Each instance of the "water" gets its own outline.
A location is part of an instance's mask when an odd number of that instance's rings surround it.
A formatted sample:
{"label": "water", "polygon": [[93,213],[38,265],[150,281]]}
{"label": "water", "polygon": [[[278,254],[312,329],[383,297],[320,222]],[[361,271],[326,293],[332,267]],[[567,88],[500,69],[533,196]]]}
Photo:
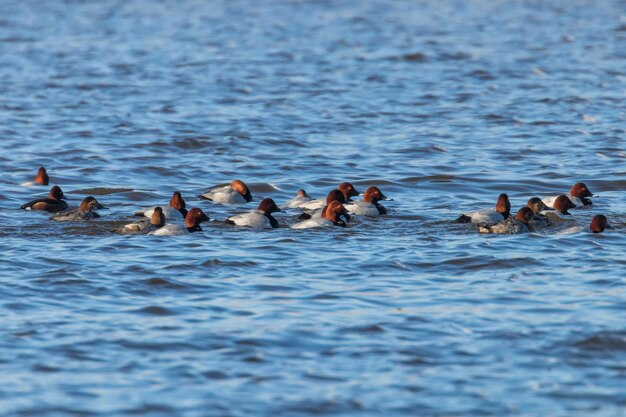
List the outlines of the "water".
{"label": "water", "polygon": [[[0,250],[1,254],[0,408],[2,416],[248,416],[252,415],[615,416],[626,414],[626,361],[624,228],[625,186],[626,4],[622,1],[528,2],[506,1],[384,2],[380,1],[182,2],[0,2]],[[217,206],[194,196],[237,177],[249,183],[256,203],[267,195],[282,203],[302,187],[320,197],[345,179],[361,190],[376,184],[392,199],[388,218],[362,219],[345,230],[235,230],[216,221],[205,225],[204,232],[182,237],[119,236],[109,233],[139,207],[167,203],[174,190],[218,220],[246,208]],[[481,236],[471,227],[449,222],[464,210],[493,206],[499,192],[509,193],[515,211],[530,197],[560,194],[582,180],[598,195],[593,208],[574,212],[573,223],[543,233],[515,236]],[[91,193],[109,207],[100,221],[84,224],[50,222],[44,214],[17,210],[22,203],[47,192],[46,187],[22,187],[41,164],[48,168],[53,184],[60,184],[73,205]],[[585,231],[591,216],[605,213],[616,229],[598,236]],[[279,217],[285,225],[295,220],[290,213]]]}

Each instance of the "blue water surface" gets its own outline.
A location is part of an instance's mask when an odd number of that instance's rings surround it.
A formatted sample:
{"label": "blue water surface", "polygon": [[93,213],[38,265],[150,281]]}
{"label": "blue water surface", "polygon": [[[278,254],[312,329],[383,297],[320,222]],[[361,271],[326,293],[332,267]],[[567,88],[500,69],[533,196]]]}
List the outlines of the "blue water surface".
{"label": "blue water surface", "polygon": [[[0,415],[5,416],[452,416],[621,416],[626,414],[626,271],[624,223],[626,219],[626,4],[620,0],[580,1],[247,1],[47,1],[0,1]],[[360,192],[375,184],[394,201],[385,202],[390,216],[357,219],[345,229],[259,231],[229,227],[220,220],[255,207],[264,196],[284,203],[301,188],[320,198],[343,181],[351,181]],[[574,211],[570,221],[542,232],[510,236],[481,235],[470,225],[451,222],[463,211],[494,206],[498,194],[508,192],[515,212],[531,197],[561,194],[581,180],[597,195],[593,207]],[[121,236],[110,233],[142,207],[167,204],[174,190],[180,190],[190,207],[200,207],[216,221],[203,224],[204,232],[179,237]],[[44,213],[18,210],[24,202],[47,194],[48,186],[25,187],[42,164],[73,206],[90,194],[109,207],[99,220],[87,223],[52,223]],[[255,200],[246,206],[220,206],[195,197],[211,187],[238,178],[248,182]],[[602,212],[615,228],[598,236],[588,231],[589,219]],[[284,227],[295,222],[296,211],[277,215]]]}

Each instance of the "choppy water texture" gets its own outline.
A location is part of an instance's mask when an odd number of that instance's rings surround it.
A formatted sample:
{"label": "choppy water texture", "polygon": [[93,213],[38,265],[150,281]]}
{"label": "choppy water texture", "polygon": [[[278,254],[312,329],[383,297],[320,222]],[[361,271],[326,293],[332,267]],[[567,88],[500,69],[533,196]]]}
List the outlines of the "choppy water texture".
{"label": "choppy water texture", "polygon": [[[1,258],[0,407],[2,416],[304,416],[308,415],[463,416],[617,416],[626,414],[625,244],[626,172],[625,168],[626,8],[624,1],[475,1],[385,2],[381,1],[167,2],[4,1],[0,3],[0,246]],[[391,198],[390,217],[358,221],[346,230],[236,230],[216,222],[206,224],[204,232],[178,238],[113,235],[108,231],[140,207],[167,203],[174,189],[218,220],[243,208],[215,206],[194,196],[237,177],[249,182],[256,202],[266,196],[282,203],[302,187],[320,197],[346,179],[362,190],[376,184]],[[574,212],[572,224],[544,233],[508,237],[479,235],[471,226],[450,223],[461,211],[492,206],[499,192],[509,192],[515,211],[531,196],[564,193],[576,181],[584,181],[599,196],[593,208]],[[99,200],[110,207],[101,220],[88,224],[54,223],[40,213],[17,210],[22,203],[47,192],[45,187],[21,187],[43,164],[74,204],[100,187]],[[603,212],[617,228],[600,236],[585,231],[590,217]],[[279,216],[284,225],[294,220],[290,214]]]}

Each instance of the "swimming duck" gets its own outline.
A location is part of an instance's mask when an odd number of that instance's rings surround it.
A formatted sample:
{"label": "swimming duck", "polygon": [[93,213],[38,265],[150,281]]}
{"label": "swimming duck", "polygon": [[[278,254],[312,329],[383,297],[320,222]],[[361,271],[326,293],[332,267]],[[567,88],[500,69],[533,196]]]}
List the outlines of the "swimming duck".
{"label": "swimming duck", "polygon": [[566,218],[561,216],[570,216],[569,210],[575,208],[575,206],[567,195],[560,195],[554,200],[553,204],[553,208],[549,208],[539,213],[539,217],[544,217],[549,220],[550,226],[558,223],[567,222]]}
{"label": "swimming duck", "polygon": [[300,189],[297,193],[296,197],[286,202],[280,206],[281,209],[290,208],[300,208],[304,204],[308,203],[313,200],[306,192],[304,189]]}
{"label": "swimming duck", "polygon": [[150,235],[171,236],[176,236],[201,231],[200,223],[211,220],[200,208],[191,208],[185,217],[184,226],[179,224],[166,224],[149,233]]}
{"label": "swimming duck", "polygon": [[133,223],[128,224],[118,229],[113,230],[114,233],[119,234],[147,234],[154,231],[159,228],[165,225],[166,218],[163,211],[161,207],[153,207],[150,219],[142,219],[137,221]]}
{"label": "swimming duck", "polygon": [[516,214],[515,218],[508,218],[496,224],[490,225],[479,226],[479,232],[483,233],[504,234],[516,234],[525,233],[531,231],[530,221],[534,219],[534,214],[529,207],[522,207]]}
{"label": "swimming duck", "polygon": [[51,220],[60,221],[84,221],[101,217],[95,210],[104,208],[94,197],[90,196],[84,198],[78,209],[61,211],[50,217]]}
{"label": "swimming duck", "polygon": [[64,195],[60,187],[54,186],[50,191],[47,198],[42,198],[36,199],[24,204],[19,208],[29,210],[38,210],[52,212],[58,212],[67,209],[68,205],[63,199]]}
{"label": "swimming duck", "polygon": [[[166,219],[177,220],[184,220],[187,214],[186,204],[179,191],[175,191],[169,203],[169,207],[166,207],[163,211],[164,216],[165,214]],[[154,209],[154,207],[145,210],[134,212],[134,216],[144,216],[151,219]]]}
{"label": "swimming duck", "polygon": [[272,215],[272,213],[281,212],[280,208],[278,208],[274,201],[270,198],[265,198],[259,205],[257,210],[247,213],[230,217],[226,219],[226,223],[238,226],[248,227],[260,229],[267,228],[279,228],[279,223]]}
{"label": "swimming duck", "polygon": [[310,218],[316,214],[320,214],[322,209],[328,204],[332,201],[336,200],[341,202],[342,204],[346,202],[345,194],[339,189],[335,189],[330,191],[325,199],[319,199],[311,200],[300,205],[299,207],[305,210],[303,218]]}
{"label": "swimming duck", "polygon": [[[335,189],[330,191],[327,196],[323,205],[317,209],[307,210],[300,214],[301,215],[297,218],[301,220],[315,218],[323,218],[324,216],[327,205],[333,201],[337,201],[342,204],[346,202],[344,194],[339,189]],[[323,201],[321,200],[314,200],[317,201]]]}
{"label": "swimming duck", "polygon": [[336,194],[340,192],[343,197],[340,200],[338,196],[337,199],[343,203],[351,202],[351,197],[360,195],[351,183],[347,182],[343,182],[338,186],[336,190],[332,190],[329,194],[326,199],[313,199],[302,203],[297,207],[309,211],[322,209],[329,203],[328,199],[331,193]]}
{"label": "swimming duck", "polygon": [[41,185],[45,185],[46,187],[49,183],[49,178],[45,168],[43,166],[41,167],[40,167],[34,179],[34,181],[30,181],[22,183],[21,186],[32,186],[36,184]]}
{"label": "swimming duck", "polygon": [[[577,183],[572,186],[567,196],[574,206],[572,208],[582,207],[585,206],[589,206],[593,204],[590,198],[594,196],[593,195],[588,188],[584,183]],[[543,201],[548,207],[554,207],[554,203],[559,196],[544,198]]]}
{"label": "swimming duck", "polygon": [[593,218],[590,225],[590,230],[594,233],[601,233],[606,229],[611,227],[608,223],[608,218],[607,220],[606,216],[600,214],[593,217]]}
{"label": "swimming duck", "polygon": [[356,201],[355,203],[347,205],[345,207],[347,211],[358,215],[371,216],[375,216],[387,214],[387,209],[378,202],[382,200],[387,200],[387,198],[378,187],[372,186],[367,189],[362,200]]}
{"label": "swimming duck", "polygon": [[[528,200],[527,205],[532,211],[535,216],[530,222],[533,230],[538,230],[547,227],[551,225],[550,216],[541,213],[552,211],[555,210],[546,206],[540,198],[536,197],[533,197]],[[551,215],[553,213],[548,213]]]}
{"label": "swimming duck", "polygon": [[[313,228],[320,227],[335,226],[346,227],[346,222],[349,221],[350,217],[345,208],[339,201],[333,201],[328,204],[325,210],[323,217],[318,217],[303,221],[290,227],[296,229]],[[345,222],[339,217],[343,216],[347,220]]]}
{"label": "swimming duck", "polygon": [[204,193],[198,197],[209,200],[215,203],[226,204],[243,204],[252,201],[252,196],[246,184],[240,180],[235,180],[230,183],[232,184],[222,187],[218,187]]}
{"label": "swimming duck", "polygon": [[496,209],[485,209],[461,214],[455,221],[458,223],[467,223],[487,225],[497,223],[511,217],[510,212],[511,206],[508,195],[504,193],[499,195],[495,208]]}

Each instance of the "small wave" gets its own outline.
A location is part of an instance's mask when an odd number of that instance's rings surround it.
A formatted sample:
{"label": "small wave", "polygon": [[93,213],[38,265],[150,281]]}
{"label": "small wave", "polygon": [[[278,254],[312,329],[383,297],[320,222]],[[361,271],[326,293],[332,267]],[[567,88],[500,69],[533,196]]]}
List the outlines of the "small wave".
{"label": "small wave", "polygon": [[392,57],[391,60],[399,60],[407,62],[416,62],[420,63],[425,62],[429,59],[428,58],[424,53],[418,52],[412,52],[414,53],[409,53],[396,57]]}
{"label": "small wave", "polygon": [[140,314],[142,314],[160,316],[169,316],[177,314],[174,311],[164,307],[158,306],[148,306],[133,311]]}
{"label": "small wave", "polygon": [[88,188],[69,191],[68,194],[72,194],[95,195],[106,195],[118,193],[132,192],[134,190],[130,188],[118,188],[98,187],[93,188]]}
{"label": "small wave", "polygon": [[577,348],[583,351],[598,352],[626,352],[626,332],[622,331],[603,331],[572,343]]}

